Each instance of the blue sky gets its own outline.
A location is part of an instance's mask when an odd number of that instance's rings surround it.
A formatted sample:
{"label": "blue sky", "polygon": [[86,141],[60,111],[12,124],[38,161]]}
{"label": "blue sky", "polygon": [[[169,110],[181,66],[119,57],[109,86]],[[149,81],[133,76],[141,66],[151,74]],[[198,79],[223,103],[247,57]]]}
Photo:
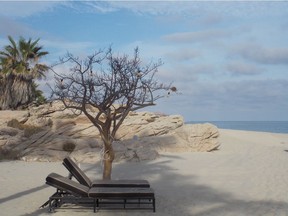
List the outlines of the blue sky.
{"label": "blue sky", "polygon": [[[16,40],[20,36],[27,38],[40,39],[40,43],[50,54],[43,61],[48,64],[53,64],[68,51],[78,56],[90,55],[97,50],[112,46],[113,51],[132,55],[134,48],[138,46],[140,50],[140,55],[143,61],[156,61],[160,58],[165,64],[159,68],[157,79],[167,83],[172,82],[178,89],[179,93],[159,100],[156,106],[148,109],[150,111],[182,115],[186,121],[217,120],[288,120],[288,2],[283,1],[154,1],[5,1],[0,1],[0,48],[8,43],[7,36],[11,34]],[[53,74],[48,74],[46,80],[39,81],[42,89],[47,92],[47,83],[52,82]]]}

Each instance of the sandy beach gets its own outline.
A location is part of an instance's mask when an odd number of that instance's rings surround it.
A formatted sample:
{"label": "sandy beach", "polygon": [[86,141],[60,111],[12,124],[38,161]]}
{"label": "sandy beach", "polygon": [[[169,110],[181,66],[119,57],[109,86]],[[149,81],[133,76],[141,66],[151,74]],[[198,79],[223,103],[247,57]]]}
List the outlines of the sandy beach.
{"label": "sandy beach", "polygon": [[[138,163],[114,163],[113,179],[148,179],[156,195],[156,214],[149,210],[101,210],[95,215],[164,215],[219,216],[262,216],[266,215],[281,216],[288,216],[288,134],[278,134],[220,129],[220,140],[222,144],[218,151],[207,153],[165,153],[157,160]],[[1,174],[0,181],[0,214],[4,216],[22,216],[51,215],[48,210],[39,208],[56,189],[45,185],[45,178],[49,173],[54,172],[67,176],[68,172],[60,162],[46,163],[40,162],[2,161],[0,165]],[[94,215],[92,209],[65,209],[56,209],[55,216],[70,216],[77,215],[81,216]],[[81,164],[81,167],[91,179],[101,179],[101,164]]]}

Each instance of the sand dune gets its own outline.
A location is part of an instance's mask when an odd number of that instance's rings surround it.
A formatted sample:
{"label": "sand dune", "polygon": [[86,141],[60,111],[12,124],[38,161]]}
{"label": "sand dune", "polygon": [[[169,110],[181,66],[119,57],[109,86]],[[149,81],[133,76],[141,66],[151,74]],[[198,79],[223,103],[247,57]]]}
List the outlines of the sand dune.
{"label": "sand dune", "polygon": [[[149,180],[156,193],[156,213],[154,214],[149,210],[132,210],[128,211],[122,210],[100,210],[97,215],[173,215],[210,216],[262,216],[266,215],[281,216],[288,216],[288,134],[278,134],[257,132],[226,130],[220,129],[222,147],[217,151],[206,153],[167,153],[157,160],[138,163],[119,163],[114,165],[113,178],[144,178]],[[64,175],[68,174],[66,170],[61,163],[22,162],[18,161],[0,162],[1,175],[0,180],[0,214],[4,216],[23,216],[50,215],[47,210],[38,208],[54,192],[53,188],[45,185],[45,178],[49,173],[54,172]],[[79,216],[94,215],[92,209],[57,209],[55,216]],[[80,164],[91,179],[101,178],[101,164]]]}

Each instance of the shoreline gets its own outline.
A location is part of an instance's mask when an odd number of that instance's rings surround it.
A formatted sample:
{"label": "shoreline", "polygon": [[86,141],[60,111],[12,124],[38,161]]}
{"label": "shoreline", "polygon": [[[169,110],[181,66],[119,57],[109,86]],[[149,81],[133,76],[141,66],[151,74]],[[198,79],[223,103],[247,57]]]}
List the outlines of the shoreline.
{"label": "shoreline", "polygon": [[[113,166],[112,179],[146,179],[150,181],[151,187],[155,190],[156,200],[156,214],[148,210],[101,210],[95,214],[102,216],[123,215],[180,215],[203,216],[221,216],[274,215],[281,216],[287,215],[288,209],[287,183],[288,173],[288,134],[219,129],[221,146],[219,150],[211,152],[162,153],[160,158],[152,161],[115,163]],[[56,190],[50,186],[45,185],[45,179],[52,171],[67,176],[68,172],[61,162],[34,162],[12,161],[1,161],[0,166],[1,174],[0,183],[1,187],[0,200],[0,211],[5,213],[5,216],[22,216],[51,215],[48,210],[39,208]],[[93,164],[81,163],[81,167],[92,180],[102,178],[101,163]],[[56,209],[55,216],[84,216],[93,214],[93,210],[89,208],[85,209],[68,209]]]}
{"label": "shoreline", "polygon": [[235,130],[259,132],[276,133],[284,134],[288,134],[288,121],[198,121],[192,122],[194,121],[187,121],[189,122],[185,122],[185,124],[198,124],[209,123],[215,125],[219,129]]}

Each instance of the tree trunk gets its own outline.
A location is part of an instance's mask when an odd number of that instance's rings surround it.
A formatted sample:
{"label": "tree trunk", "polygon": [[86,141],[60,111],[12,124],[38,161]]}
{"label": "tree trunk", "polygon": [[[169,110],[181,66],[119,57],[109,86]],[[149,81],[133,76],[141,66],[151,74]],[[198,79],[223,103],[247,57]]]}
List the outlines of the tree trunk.
{"label": "tree trunk", "polygon": [[105,151],[103,160],[104,162],[103,179],[104,180],[109,180],[111,179],[112,167],[112,163],[114,159],[115,155],[114,151],[111,144],[109,145],[111,146],[106,147],[105,145]]}
{"label": "tree trunk", "polygon": [[21,108],[28,105],[30,103],[35,99],[35,95],[33,91],[32,84],[33,79],[23,79],[23,78],[12,75],[8,75],[8,76],[4,78],[1,80],[0,99],[0,108],[1,110],[14,109]]}

